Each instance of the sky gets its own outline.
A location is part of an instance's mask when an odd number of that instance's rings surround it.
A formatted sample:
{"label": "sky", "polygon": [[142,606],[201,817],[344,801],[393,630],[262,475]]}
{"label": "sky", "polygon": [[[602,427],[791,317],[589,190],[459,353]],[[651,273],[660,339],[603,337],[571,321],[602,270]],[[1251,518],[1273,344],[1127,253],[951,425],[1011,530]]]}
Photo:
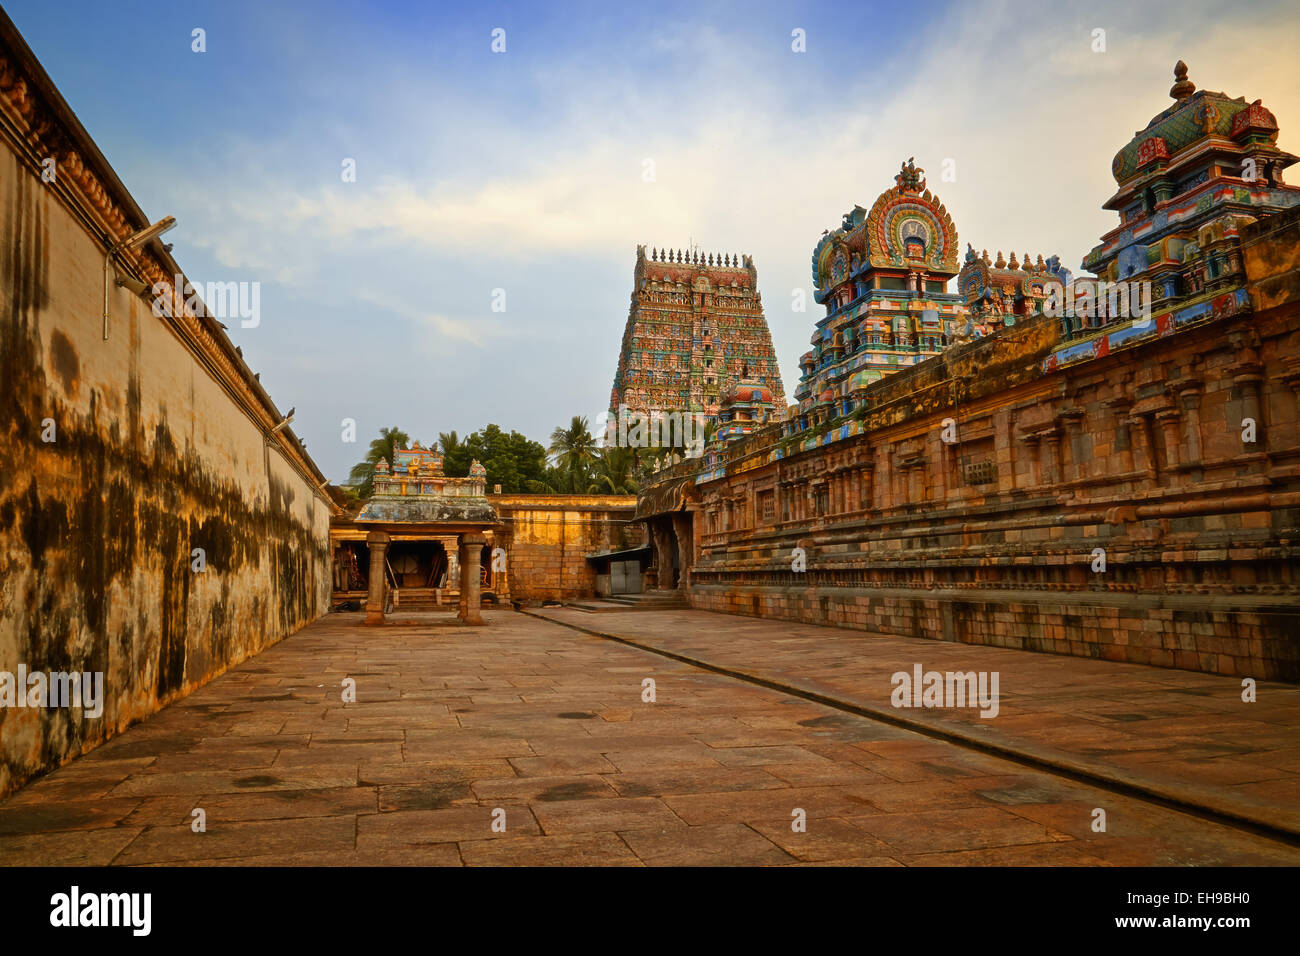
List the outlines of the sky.
{"label": "sky", "polygon": [[[1183,58],[1197,87],[1262,101],[1278,117],[1282,148],[1300,152],[1300,5],[1282,2],[894,3],[647,3],[188,2],[4,0],[4,7],[71,106],[151,220],[174,215],[173,255],[192,281],[259,283],[260,322],[250,329],[228,320],[229,333],[281,409],[297,408],[293,427],[327,477],[342,481],[381,427],[398,426],[424,443],[494,423],[542,442],[575,414],[595,418],[607,408],[628,310],[637,245],[752,255],[787,394],[793,392],[819,307],[811,302],[810,256],[816,241],[856,204],[869,208],[912,156],[956,223],[961,248],[1059,256],[1072,270],[1118,217],[1100,207],[1115,191],[1110,159],[1170,101],[1174,62]],[[809,312],[794,311],[795,289],[806,290]],[[203,29],[205,52],[194,52],[194,29]],[[356,421],[356,442],[347,441],[344,419]],[[496,30],[504,30],[504,53],[492,50]]]}

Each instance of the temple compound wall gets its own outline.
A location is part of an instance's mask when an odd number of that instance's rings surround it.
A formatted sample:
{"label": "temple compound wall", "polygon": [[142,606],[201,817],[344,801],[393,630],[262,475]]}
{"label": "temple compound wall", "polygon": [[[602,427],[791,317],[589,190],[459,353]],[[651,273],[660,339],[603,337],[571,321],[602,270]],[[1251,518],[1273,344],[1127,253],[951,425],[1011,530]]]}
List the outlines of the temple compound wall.
{"label": "temple compound wall", "polygon": [[[157,239],[118,251],[106,268],[107,250],[150,224],[9,22],[0,14],[0,402],[0,794],[92,748],[314,619],[329,607],[328,499],[316,490],[325,480],[310,460],[278,411],[215,321],[186,309],[158,318],[151,308],[150,286],[182,272]],[[96,706],[40,706],[38,688],[19,676],[39,672],[103,675]],[[141,295],[117,284],[116,275],[145,283]]]}
{"label": "temple compound wall", "polygon": [[644,528],[631,522],[636,502],[635,496],[523,495],[489,495],[502,524],[496,538],[506,554],[509,599],[522,602],[563,601],[592,597],[596,595],[597,568],[585,559],[591,554],[637,547],[643,540]]}
{"label": "temple compound wall", "polygon": [[1189,309],[1191,325],[1169,336],[1180,313],[1154,318],[1146,342],[1063,365],[1062,323],[1045,315],[963,346],[876,384],[843,439],[774,439],[771,429],[732,446],[723,477],[665,475],[640,505],[663,551],[687,533],[685,587],[692,607],[908,635],[1300,682],[1300,415],[1300,214],[1299,209],[1243,228],[1241,244],[1247,287]]}

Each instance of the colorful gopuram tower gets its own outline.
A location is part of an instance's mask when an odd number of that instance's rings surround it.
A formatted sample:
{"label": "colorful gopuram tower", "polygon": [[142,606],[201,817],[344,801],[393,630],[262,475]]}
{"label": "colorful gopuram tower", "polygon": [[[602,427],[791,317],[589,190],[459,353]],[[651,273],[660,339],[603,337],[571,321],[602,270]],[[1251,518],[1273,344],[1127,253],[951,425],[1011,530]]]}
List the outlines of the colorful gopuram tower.
{"label": "colorful gopuram tower", "polygon": [[804,423],[850,412],[854,390],[939,353],[947,345],[948,328],[965,319],[962,297],[947,286],[959,271],[956,228],[943,205],[926,187],[923,172],[910,159],[896,176],[896,186],[880,195],[869,212],[859,205],[845,215],[839,228],[826,232],[813,250],[812,267],[816,301],[827,309],[812,334],[813,349],[800,358],[801,378],[795,394]]}
{"label": "colorful gopuram tower", "polygon": [[678,250],[650,250],[637,246],[633,291],[610,401],[612,419],[617,417],[621,405],[636,413],[695,412],[715,421],[727,386],[744,378],[768,389],[776,407],[784,411],[785,399],[778,364],[763,311],[752,257]]}

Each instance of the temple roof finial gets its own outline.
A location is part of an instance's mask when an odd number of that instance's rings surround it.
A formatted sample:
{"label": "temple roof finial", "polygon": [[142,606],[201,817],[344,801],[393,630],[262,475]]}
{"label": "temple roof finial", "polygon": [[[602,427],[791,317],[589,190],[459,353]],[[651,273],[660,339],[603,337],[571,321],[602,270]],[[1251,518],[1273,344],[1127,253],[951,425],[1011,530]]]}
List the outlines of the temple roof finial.
{"label": "temple roof finial", "polygon": [[1174,67],[1175,83],[1170,90],[1170,97],[1176,100],[1181,100],[1191,96],[1196,91],[1196,85],[1187,79],[1188,69],[1187,64],[1180,59]]}

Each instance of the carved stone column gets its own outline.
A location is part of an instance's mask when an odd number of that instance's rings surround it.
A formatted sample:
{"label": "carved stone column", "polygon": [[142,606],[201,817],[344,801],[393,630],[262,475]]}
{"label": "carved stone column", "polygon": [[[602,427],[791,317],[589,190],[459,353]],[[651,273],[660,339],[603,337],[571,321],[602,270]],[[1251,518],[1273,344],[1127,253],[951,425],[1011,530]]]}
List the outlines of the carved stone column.
{"label": "carved stone column", "polygon": [[1261,420],[1260,407],[1259,386],[1263,379],[1261,375],[1257,373],[1258,366],[1253,364],[1248,366],[1243,364],[1241,373],[1234,375],[1232,381],[1235,388],[1239,389],[1241,397],[1243,423],[1246,418],[1255,420],[1258,435],[1264,434],[1264,424]]}
{"label": "carved stone column", "polygon": [[1131,401],[1125,398],[1107,400],[1104,404],[1115,414],[1115,434],[1112,449],[1118,453],[1120,473],[1130,473],[1135,469],[1130,415]]}
{"label": "carved stone column", "polygon": [[1185,461],[1191,463],[1199,463],[1203,456],[1201,433],[1200,408],[1200,399],[1202,391],[1202,383],[1192,381],[1178,387],[1178,394],[1186,424],[1184,434],[1186,449]]}
{"label": "carved stone column", "polygon": [[686,589],[688,580],[688,573],[693,563],[693,526],[692,516],[688,513],[680,512],[673,515],[672,520],[676,540],[678,561],[678,587],[681,591]]}
{"label": "carved stone column", "polygon": [[1043,482],[1041,456],[1041,445],[1040,436],[1036,434],[1021,435],[1020,440],[1027,449],[1028,467],[1024,484],[1017,483],[1017,487],[1038,488]]}
{"label": "carved stone column", "polygon": [[386,622],[384,612],[386,592],[386,563],[385,558],[391,537],[385,532],[370,532],[366,539],[369,555],[368,590],[365,625],[382,625]]}
{"label": "carved stone column", "polygon": [[459,616],[464,623],[471,625],[482,625],[480,583],[481,551],[487,540],[481,533],[472,532],[461,535],[460,544],[461,585],[460,589]]}
{"label": "carved stone column", "polygon": [[944,441],[939,430],[931,428],[926,438],[927,454],[932,481],[933,495],[941,508],[949,496],[949,479],[948,470],[954,458],[954,444]]}
{"label": "carved stone column", "polygon": [[1156,419],[1162,428],[1166,455],[1166,468],[1172,470],[1180,464],[1180,447],[1181,443],[1179,432],[1180,416],[1178,411],[1174,409],[1168,409],[1157,413]]}
{"label": "carved stone column", "polygon": [[1148,479],[1154,479],[1157,474],[1157,464],[1151,419],[1147,415],[1139,414],[1129,416],[1129,421],[1132,426],[1131,435],[1133,442],[1133,458],[1135,471],[1145,472]]}
{"label": "carved stone column", "polygon": [[881,445],[877,451],[877,466],[874,476],[874,492],[880,496],[879,508],[886,513],[892,508],[894,503],[893,494],[895,477],[894,472],[894,460],[892,452],[887,446]]}
{"label": "carved stone column", "polygon": [[1059,431],[1054,430],[1044,436],[1046,445],[1044,457],[1045,472],[1044,477],[1044,484],[1058,484],[1061,480],[1061,454],[1060,450],[1061,436]]}
{"label": "carved stone column", "polygon": [[1064,432],[1064,443],[1068,456],[1068,461],[1062,461],[1062,480],[1067,482],[1088,477],[1085,462],[1080,459],[1080,451],[1082,424],[1085,414],[1081,408],[1072,407],[1063,411],[1057,418]]}

